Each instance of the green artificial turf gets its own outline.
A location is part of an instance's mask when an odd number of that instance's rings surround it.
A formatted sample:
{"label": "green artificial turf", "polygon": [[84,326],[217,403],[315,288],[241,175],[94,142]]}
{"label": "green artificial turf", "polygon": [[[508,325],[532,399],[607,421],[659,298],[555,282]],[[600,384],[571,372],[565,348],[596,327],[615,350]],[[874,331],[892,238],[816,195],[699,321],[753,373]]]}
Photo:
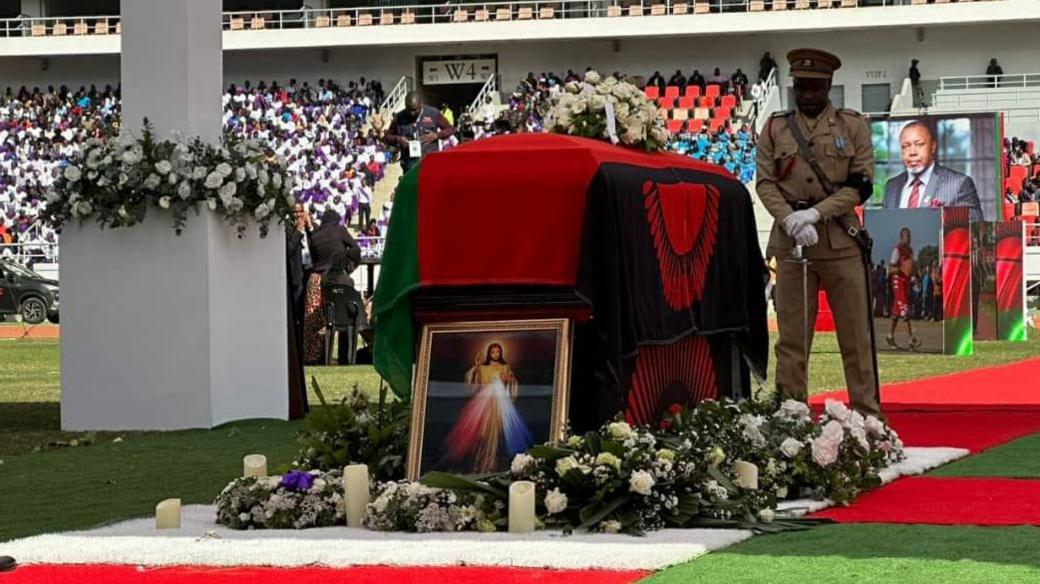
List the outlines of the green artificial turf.
{"label": "green artificial turf", "polygon": [[294,434],[302,425],[298,422],[257,420],[231,424],[211,430],[195,430],[161,433],[118,442],[108,441],[89,446],[5,458],[0,466],[0,541],[42,533],[90,527],[109,522],[153,514],[156,503],[167,498],[180,498],[184,504],[210,504],[229,481],[241,475],[243,455],[257,452],[266,454],[270,470],[290,464],[298,449]]}
{"label": "green artificial turf", "polygon": [[[55,339],[0,339],[0,457],[63,448],[74,440],[78,443],[109,441],[117,437],[129,440],[155,433],[129,432],[103,432],[87,434],[60,431],[60,358],[59,341]],[[307,367],[308,386],[312,377],[317,379],[324,395],[331,401],[339,399],[356,385],[375,399],[380,388],[380,379],[371,366],[350,366],[346,367]],[[311,403],[317,403],[317,397],[311,392]]]}
{"label": "green artificial turf", "polygon": [[1022,478],[1040,478],[1040,434],[1034,434],[941,467],[932,471],[929,475],[947,477],[999,477]]}
{"label": "green artificial turf", "polygon": [[849,524],[821,526],[808,531],[756,537],[743,543],[658,573],[643,580],[644,584],[682,584],[704,582],[733,584],[744,583],[796,584],[811,583],[848,583],[865,584],[885,582],[928,583],[1040,583],[1040,527],[953,527],[941,526]]}

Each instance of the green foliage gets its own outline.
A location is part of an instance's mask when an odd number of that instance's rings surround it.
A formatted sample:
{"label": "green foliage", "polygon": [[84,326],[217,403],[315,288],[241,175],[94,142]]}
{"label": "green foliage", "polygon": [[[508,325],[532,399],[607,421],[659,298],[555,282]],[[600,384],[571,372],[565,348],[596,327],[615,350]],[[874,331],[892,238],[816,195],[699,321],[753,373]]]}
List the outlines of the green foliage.
{"label": "green foliage", "polygon": [[316,379],[312,378],[312,388],[322,406],[313,408],[304,421],[305,427],[298,436],[302,447],[295,463],[299,467],[326,471],[339,470],[350,464],[367,464],[371,477],[380,481],[389,481],[403,478],[409,435],[410,408],[407,403],[394,400],[387,401],[386,388],[381,389],[379,402],[374,404],[355,386],[351,393],[333,405],[327,402]]}

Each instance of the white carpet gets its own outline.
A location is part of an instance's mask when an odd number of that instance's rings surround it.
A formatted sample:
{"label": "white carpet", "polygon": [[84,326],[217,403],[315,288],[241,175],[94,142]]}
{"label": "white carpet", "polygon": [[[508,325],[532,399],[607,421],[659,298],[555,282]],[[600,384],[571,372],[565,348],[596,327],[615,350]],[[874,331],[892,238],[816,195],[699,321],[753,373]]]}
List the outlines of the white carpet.
{"label": "white carpet", "polygon": [[[0,544],[0,554],[13,556],[22,564],[93,564],[104,563],[155,566],[186,565],[237,566],[248,565],[290,567],[312,565],[343,567],[358,565],[442,566],[463,565],[535,567],[572,569],[594,568],[658,570],[746,540],[753,534],[745,530],[707,529],[668,529],[641,536],[580,534],[564,537],[561,533],[547,531],[524,535],[461,533],[416,534],[386,533],[340,527],[294,531],[286,530],[235,531],[214,524],[215,508],[201,505],[183,508],[181,530],[155,531],[153,518],[131,520],[91,530],[38,536]],[[883,478],[887,483],[899,476],[919,473],[968,454],[967,450],[948,448],[907,448],[907,460],[888,469]],[[830,506],[829,501],[786,501],[780,509],[792,515],[800,515]]]}

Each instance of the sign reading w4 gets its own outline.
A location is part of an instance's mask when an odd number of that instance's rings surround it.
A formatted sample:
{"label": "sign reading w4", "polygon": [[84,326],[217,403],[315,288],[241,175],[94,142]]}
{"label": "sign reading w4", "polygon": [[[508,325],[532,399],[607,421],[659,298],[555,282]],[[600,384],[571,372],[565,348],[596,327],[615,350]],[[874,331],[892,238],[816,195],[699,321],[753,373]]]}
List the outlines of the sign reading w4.
{"label": "sign reading w4", "polygon": [[483,84],[490,77],[496,73],[497,67],[496,59],[492,58],[482,59],[460,59],[431,60],[425,61],[422,68],[424,85],[471,84]]}

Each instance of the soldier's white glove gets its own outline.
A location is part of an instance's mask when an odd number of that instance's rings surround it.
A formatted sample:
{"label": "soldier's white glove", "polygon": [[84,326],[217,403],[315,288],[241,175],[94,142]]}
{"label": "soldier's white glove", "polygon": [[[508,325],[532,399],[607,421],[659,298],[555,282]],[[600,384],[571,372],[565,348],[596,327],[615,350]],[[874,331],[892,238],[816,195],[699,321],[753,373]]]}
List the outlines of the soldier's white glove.
{"label": "soldier's white glove", "polygon": [[820,219],[820,213],[811,207],[810,209],[795,211],[786,217],[783,221],[783,228],[790,237],[797,238],[799,233],[803,231],[805,227],[814,226]]}
{"label": "soldier's white glove", "polygon": [[796,244],[805,247],[809,247],[815,245],[819,240],[818,233],[814,225],[808,224],[800,231],[793,236]]}

